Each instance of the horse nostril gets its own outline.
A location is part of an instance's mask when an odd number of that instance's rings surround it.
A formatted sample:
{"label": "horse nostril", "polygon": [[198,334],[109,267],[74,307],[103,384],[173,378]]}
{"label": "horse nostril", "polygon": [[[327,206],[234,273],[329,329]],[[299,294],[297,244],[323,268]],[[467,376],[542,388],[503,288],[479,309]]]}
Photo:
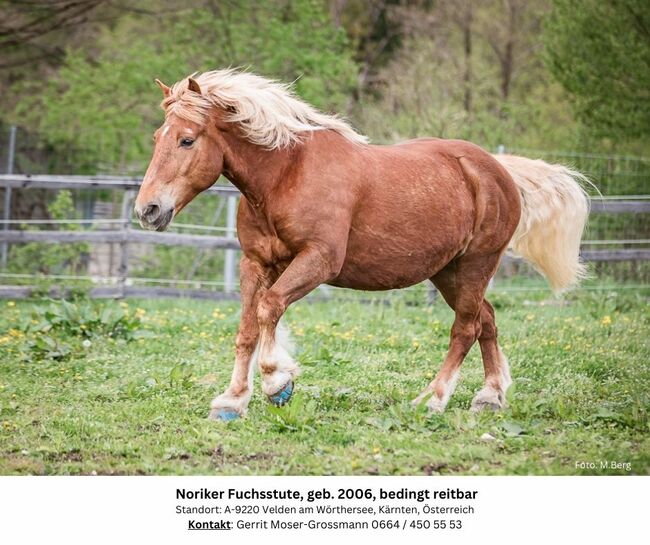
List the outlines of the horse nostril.
{"label": "horse nostril", "polygon": [[149,222],[154,222],[160,215],[160,207],[156,204],[150,204],[142,211],[142,217]]}

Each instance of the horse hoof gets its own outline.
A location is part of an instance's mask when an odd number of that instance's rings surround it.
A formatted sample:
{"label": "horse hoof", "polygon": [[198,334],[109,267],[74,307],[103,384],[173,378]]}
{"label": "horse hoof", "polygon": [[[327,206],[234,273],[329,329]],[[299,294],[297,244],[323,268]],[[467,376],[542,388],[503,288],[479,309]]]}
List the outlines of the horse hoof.
{"label": "horse hoof", "polygon": [[498,411],[506,407],[506,403],[503,394],[492,390],[481,390],[473,399],[470,410],[473,412],[480,412],[485,410]]}
{"label": "horse hoof", "polygon": [[439,399],[434,395],[429,399],[426,405],[430,414],[444,414],[446,407],[446,403]]}
{"label": "horse hoof", "polygon": [[241,415],[236,411],[232,409],[224,408],[218,408],[211,411],[209,415],[209,419],[219,421],[228,422],[239,419]]}
{"label": "horse hoof", "polygon": [[294,383],[290,380],[286,385],[273,395],[269,395],[268,398],[271,403],[277,407],[282,406],[289,402],[292,396],[294,388]]}
{"label": "horse hoof", "polygon": [[480,401],[482,402],[473,402],[470,409],[471,411],[476,413],[486,411],[494,411],[494,412],[498,411],[503,408],[497,403],[486,402]]}

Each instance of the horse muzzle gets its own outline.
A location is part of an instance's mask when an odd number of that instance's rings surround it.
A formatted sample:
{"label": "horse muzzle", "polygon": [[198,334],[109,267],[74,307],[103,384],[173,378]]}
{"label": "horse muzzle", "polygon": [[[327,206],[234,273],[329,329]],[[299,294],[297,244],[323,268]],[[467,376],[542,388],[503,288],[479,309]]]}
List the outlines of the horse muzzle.
{"label": "horse muzzle", "polygon": [[151,203],[143,207],[139,207],[136,203],[135,209],[134,209],[140,224],[144,229],[158,231],[163,231],[168,227],[172,220],[174,215],[174,208],[162,209],[160,205],[156,203]]}

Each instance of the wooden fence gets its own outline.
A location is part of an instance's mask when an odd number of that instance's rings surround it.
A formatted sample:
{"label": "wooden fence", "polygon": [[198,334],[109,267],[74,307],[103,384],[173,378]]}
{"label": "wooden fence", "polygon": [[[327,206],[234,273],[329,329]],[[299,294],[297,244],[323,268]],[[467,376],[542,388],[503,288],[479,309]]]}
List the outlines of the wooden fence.
{"label": "wooden fence", "polygon": [[[117,287],[97,287],[91,290],[91,295],[98,297],[114,297],[137,296],[143,297],[170,296],[181,296],[215,298],[234,297],[235,263],[235,253],[239,246],[235,233],[235,208],[239,192],[233,186],[214,186],[206,191],[210,194],[216,194],[228,198],[228,223],[225,236],[203,235],[176,233],[155,233],[132,228],[132,217],[133,201],[141,179],[104,176],[77,176],[21,175],[0,175],[0,187],[5,188],[5,211],[10,209],[11,189],[85,189],[98,190],[103,189],[124,191],[122,203],[120,220],[112,220],[113,227],[117,223],[118,229],[94,231],[90,230],[70,231],[40,231],[12,229],[13,222],[5,216],[0,234],[0,243],[3,249],[2,255],[7,256],[7,244],[34,242],[59,244],[79,242],[102,243],[118,243],[120,248],[120,262]],[[140,243],[208,249],[222,249],[226,251],[224,293],[199,290],[127,285],[129,274],[129,244]],[[650,213],[650,196],[636,196],[594,198],[591,203],[591,214]],[[627,248],[623,249],[582,250],[582,258],[587,261],[606,262],[638,260],[650,260],[650,249]],[[0,297],[25,297],[31,293],[31,288],[26,286],[0,286]],[[52,294],[62,293],[60,289],[52,288]],[[28,220],[20,223],[30,224]],[[7,263],[2,263],[3,270]]]}

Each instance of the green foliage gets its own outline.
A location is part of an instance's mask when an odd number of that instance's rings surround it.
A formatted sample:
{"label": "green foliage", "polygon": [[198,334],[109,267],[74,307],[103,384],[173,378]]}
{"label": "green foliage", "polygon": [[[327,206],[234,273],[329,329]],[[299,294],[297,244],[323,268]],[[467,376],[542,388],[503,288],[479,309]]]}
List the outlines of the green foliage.
{"label": "green foliage", "polygon": [[171,387],[190,388],[193,383],[193,373],[191,367],[182,363],[172,367],[169,373],[169,383]]}
{"label": "green foliage", "polygon": [[32,311],[28,319],[22,320],[19,331],[22,331],[23,342],[20,349],[22,361],[36,361],[47,360],[66,361],[73,357],[78,356],[91,347],[93,342],[99,338],[126,341],[146,337],[148,332],[141,329],[141,320],[138,312],[130,314],[127,308],[110,303],[101,307],[83,299],[76,302],[61,300],[52,302],[47,307],[39,306]]}
{"label": "green foliage", "polygon": [[366,423],[386,433],[393,431],[403,431],[408,430],[423,436],[431,436],[434,432],[447,426],[446,422],[438,415],[429,413],[424,402],[417,407],[413,407],[408,403],[397,403],[387,408],[385,415],[367,418]]}
{"label": "green foliage", "polygon": [[158,107],[161,97],[153,79],[158,78],[170,84],[193,72],[233,66],[249,67],[260,73],[287,81],[297,80],[296,91],[309,101],[325,109],[344,110],[355,80],[356,68],[351,56],[344,31],[333,27],[323,3],[312,0],[254,2],[247,1],[224,5],[219,14],[205,7],[189,9],[152,24],[148,17],[122,16],[114,27],[105,28],[94,49],[69,49],[57,74],[48,80],[19,84],[21,98],[14,115],[20,123],[42,132],[54,148],[62,151],[71,145],[79,149],[78,170],[108,169],[121,172],[141,170],[149,156],[151,133],[162,117]]}
{"label": "green foliage", "polygon": [[53,360],[65,360],[72,352],[71,346],[67,343],[47,335],[41,334],[26,341],[23,345],[23,359],[26,361]]}
{"label": "green foliage", "polygon": [[[296,382],[295,396],[286,407],[271,408],[256,379],[248,415],[227,425],[206,419],[210,400],[230,384],[237,316],[236,304],[186,300],[139,301],[142,329],[156,337],[127,342],[98,332],[89,338],[79,328],[75,312],[47,331],[25,329],[37,308],[37,322],[49,307],[27,301],[4,303],[0,318],[0,474],[262,474],[375,474],[388,475],[455,474],[647,474],[650,469],[648,335],[647,288],[637,298],[620,294],[621,302],[600,306],[598,295],[578,291],[562,305],[546,292],[511,293],[497,313],[501,344],[510,361],[514,383],[508,392],[508,408],[502,412],[471,413],[468,406],[484,380],[479,347],[473,348],[462,368],[461,380],[445,414],[429,414],[425,408],[412,408],[410,402],[432,379],[445,355],[453,314],[442,301],[431,306],[373,305],[351,302],[299,303],[289,308],[287,320],[300,348],[299,361],[311,354]],[[576,469],[575,460],[629,460],[631,469]],[[100,315],[104,308],[125,309],[111,300],[93,303]],[[24,357],[26,341],[36,343],[31,360]],[[90,302],[75,302],[81,313]],[[419,350],[412,351],[414,338],[419,340]],[[59,303],[56,314],[68,315]],[[498,282],[490,297],[498,294]]]}
{"label": "green foliage", "polygon": [[[9,271],[13,273],[72,274],[77,274],[84,268],[89,248],[87,243],[52,244],[27,243],[22,245],[12,245],[9,257]],[[52,220],[80,219],[73,204],[71,191],[63,190],[57,193],[53,201],[47,205],[48,214]],[[54,229],[74,231],[82,229],[81,225],[77,223],[60,223],[54,225]],[[24,225],[23,229],[38,230],[38,227]],[[45,226],[50,229],[53,226]]]}
{"label": "green foliage", "polygon": [[131,340],[140,332],[141,321],[138,313],[130,313],[127,308],[115,304],[111,304],[100,307],[87,301],[71,302],[64,300],[54,301],[46,308],[39,307],[32,312],[30,321],[25,327],[26,331],[36,336],[41,333],[55,333],[63,335],[90,339],[100,336],[116,339]]}
{"label": "green foliage", "polygon": [[647,140],[650,136],[650,11],[646,0],[587,0],[577,4],[570,0],[553,0],[553,10],[545,25],[544,34],[548,65],[553,74],[573,96],[576,113],[594,131],[601,136],[626,139],[643,138]]}
{"label": "green foliage", "polygon": [[[277,0],[226,2],[189,0],[180,7],[170,0],[142,0],[138,12],[116,5],[103,6],[70,35],[60,31],[12,48],[10,58],[26,59],[50,40],[57,53],[50,66],[6,68],[0,119],[40,133],[59,167],[79,173],[141,173],[149,157],[151,132],[160,121],[160,92],[152,81],[156,76],[169,84],[192,72],[239,65],[284,81],[294,81],[298,94],[322,109],[349,115],[375,141],[388,142],[422,135],[468,139],[493,150],[498,144],[533,149],[579,149],[644,153],[648,143],[650,70],[649,22],[644,0],[589,0],[577,4],[568,0],[502,1],[439,0],[435,2],[327,2],[323,0]],[[44,170],[44,164],[34,166],[27,152],[21,160],[29,168]],[[6,20],[24,8],[12,6]]]}
{"label": "green foliage", "polygon": [[294,395],[291,401],[288,405],[281,407],[276,407],[272,405],[267,406],[266,411],[267,418],[273,429],[280,432],[295,432],[304,431],[316,433],[317,402],[313,399],[307,399],[304,394],[299,393]]}
{"label": "green foliage", "polygon": [[[464,19],[462,6],[456,7],[453,2],[444,2],[438,11],[432,11],[443,20],[434,28],[424,25],[405,37],[401,48],[381,70],[376,78],[379,83],[363,96],[355,112],[364,130],[382,143],[423,136],[466,139],[493,150],[500,144],[538,149],[571,149],[580,145],[582,136],[568,107],[564,90],[553,79],[539,59],[540,45],[536,37],[544,9],[544,4],[517,3],[516,24],[513,28],[508,22],[509,15],[502,2],[487,1],[478,3],[463,2],[464,6],[473,5],[472,19]],[[466,24],[472,46],[471,53],[465,50],[463,29]],[[511,47],[512,57],[509,64],[505,63],[503,49]]]}

